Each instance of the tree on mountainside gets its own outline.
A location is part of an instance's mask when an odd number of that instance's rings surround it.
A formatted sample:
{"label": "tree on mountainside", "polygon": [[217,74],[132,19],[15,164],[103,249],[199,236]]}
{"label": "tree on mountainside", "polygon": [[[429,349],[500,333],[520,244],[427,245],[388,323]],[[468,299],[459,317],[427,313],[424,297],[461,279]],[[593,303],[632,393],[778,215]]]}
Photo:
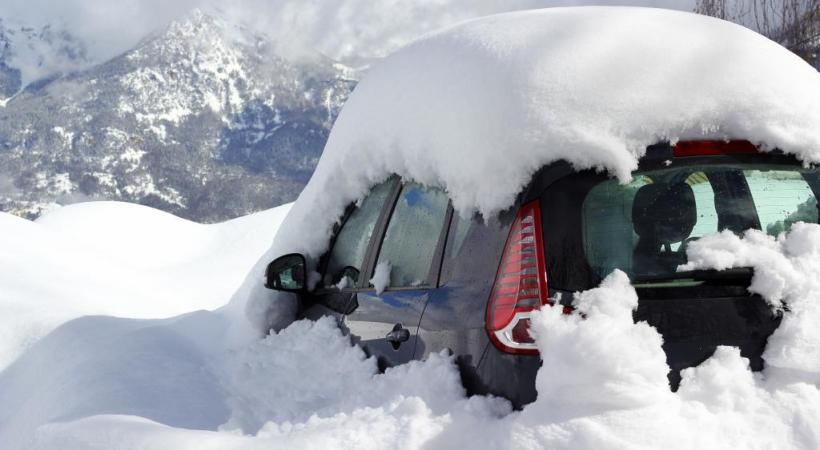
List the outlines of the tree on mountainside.
{"label": "tree on mountainside", "polygon": [[820,0],[698,0],[694,12],[735,22],[753,29],[786,47],[816,67],[820,66]]}

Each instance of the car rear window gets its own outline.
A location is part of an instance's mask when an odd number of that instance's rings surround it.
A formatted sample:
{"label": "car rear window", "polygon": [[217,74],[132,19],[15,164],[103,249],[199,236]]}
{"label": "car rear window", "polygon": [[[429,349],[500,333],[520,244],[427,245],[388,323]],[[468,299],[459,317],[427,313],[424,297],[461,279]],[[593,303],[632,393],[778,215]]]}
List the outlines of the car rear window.
{"label": "car rear window", "polygon": [[687,244],[705,235],[726,229],[739,233],[750,228],[762,230],[772,235],[786,231],[797,221],[818,222],[817,188],[818,176],[816,171],[798,166],[733,163],[729,164],[699,164],[636,172],[631,182],[625,184],[593,174],[576,174],[556,183],[546,191],[542,199],[550,285],[564,289],[584,289],[592,286],[615,269],[621,269],[632,277],[664,275],[675,272],[678,265],[686,262],[685,248]]}

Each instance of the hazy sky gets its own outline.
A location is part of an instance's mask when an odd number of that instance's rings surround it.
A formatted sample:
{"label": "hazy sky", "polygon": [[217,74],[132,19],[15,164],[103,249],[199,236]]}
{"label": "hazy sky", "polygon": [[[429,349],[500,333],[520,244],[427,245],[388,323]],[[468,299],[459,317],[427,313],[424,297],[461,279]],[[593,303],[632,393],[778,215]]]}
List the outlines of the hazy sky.
{"label": "hazy sky", "polygon": [[141,38],[195,7],[209,8],[216,7],[230,16],[282,41],[298,41],[335,59],[350,63],[373,57],[379,57],[423,33],[469,18],[511,10],[584,4],[637,5],[692,10],[695,0],[418,0],[106,0],[0,0],[0,17],[13,18],[35,26],[45,23],[61,24],[84,42],[95,61],[106,59],[130,48]]}

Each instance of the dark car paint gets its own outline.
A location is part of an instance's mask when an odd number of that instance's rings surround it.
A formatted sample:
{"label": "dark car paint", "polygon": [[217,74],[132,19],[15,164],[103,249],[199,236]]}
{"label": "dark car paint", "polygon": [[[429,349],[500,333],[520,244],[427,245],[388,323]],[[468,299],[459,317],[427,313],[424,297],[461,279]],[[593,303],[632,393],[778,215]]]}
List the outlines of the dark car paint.
{"label": "dark car paint", "polygon": [[[413,359],[416,346],[418,325],[429,296],[429,289],[415,289],[411,290],[385,291],[378,295],[374,290],[356,292],[354,299],[356,306],[344,319],[344,325],[349,331],[355,342],[361,344],[368,354],[377,357],[381,369],[408,362]],[[410,332],[408,340],[391,344],[385,337],[397,327],[406,328]]]}
{"label": "dark car paint", "polygon": [[766,304],[760,296],[748,294],[745,284],[732,286],[713,286],[714,294],[705,298],[702,291],[710,286],[698,286],[699,293],[686,293],[684,288],[679,289],[672,296],[660,289],[636,289],[639,296],[639,306],[633,314],[635,321],[645,321],[657,329],[664,339],[663,347],[670,370],[669,377],[671,386],[676,389],[680,382],[680,370],[698,365],[710,357],[715,351],[717,344],[738,347],[742,356],[749,359],[751,370],[762,371],[764,363],[761,356],[768,338],[780,323],[781,315]]}
{"label": "dark car paint", "polygon": [[[494,225],[477,223],[464,243],[465,256],[449,259],[443,244],[450,239],[450,224],[460,219],[450,210],[442,232],[427,287],[409,290],[389,290],[377,296],[367,285],[392,206],[385,207],[371,240],[362,275],[356,288],[343,293],[322,291],[304,298],[306,316],[315,316],[317,307],[326,313],[330,302],[333,314],[342,317],[354,340],[362,344],[368,353],[378,356],[382,367],[425,357],[432,353],[448,350],[454,354],[467,392],[471,394],[491,394],[507,397],[517,408],[536,399],[535,379],[541,363],[537,356],[517,355],[502,352],[490,342],[484,325],[486,306],[513,213],[522,204],[539,198],[554,182],[577,172],[569,164],[558,162],[541,169],[500,222]],[[634,315],[636,321],[644,320],[658,329],[664,338],[664,346],[671,369],[670,384],[676,388],[680,369],[697,365],[713,353],[718,343],[739,346],[744,357],[750,358],[752,369],[761,370],[763,362],[760,357],[767,338],[779,324],[779,317],[769,309],[759,297],[750,296],[743,286],[735,286],[730,294],[706,299],[690,297],[674,290],[667,290],[674,298],[663,298],[651,290],[639,289],[639,306]],[[395,350],[381,334],[398,322],[411,329],[411,339]],[[763,160],[768,163],[798,164],[793,158],[777,155],[749,156],[707,157],[707,161]],[[667,145],[650,149],[640,168],[661,167],[670,151]],[[704,157],[676,158],[675,164],[704,163]],[[544,229],[560,223],[561,217],[551,217],[545,212]],[[571,291],[564,291],[563,303],[571,302]],[[347,309],[341,308],[339,298],[348,298]],[[377,324],[370,330],[361,327],[367,322]],[[550,295],[559,291],[550,285]],[[392,201],[399,194],[397,186]]]}

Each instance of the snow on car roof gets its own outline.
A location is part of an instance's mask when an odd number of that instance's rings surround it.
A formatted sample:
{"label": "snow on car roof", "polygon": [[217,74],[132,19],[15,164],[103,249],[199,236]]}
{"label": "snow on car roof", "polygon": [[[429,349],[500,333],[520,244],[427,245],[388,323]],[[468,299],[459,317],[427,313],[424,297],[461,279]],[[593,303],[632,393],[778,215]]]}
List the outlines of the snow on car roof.
{"label": "snow on car roof", "polygon": [[[773,41],[735,24],[695,14],[658,9],[623,7],[550,8],[504,14],[469,21],[423,38],[381,61],[366,75],[344,107],[332,131],[317,169],[279,234],[313,256],[323,250],[333,223],[345,206],[392,173],[446,189],[458,211],[466,214],[476,210],[488,216],[508,207],[538,167],[562,158],[578,168],[597,168],[626,181],[646,146],[662,140],[744,138],[768,148],[778,147],[812,163],[820,160],[820,78],[815,69]],[[322,239],[304,239],[305,229],[317,230]],[[290,239],[291,230],[303,239]]]}
{"label": "snow on car roof", "polygon": [[363,197],[372,186],[393,174],[445,189],[461,215],[477,211],[488,217],[510,206],[534,172],[544,165],[563,158],[578,168],[596,168],[627,181],[647,146],[663,140],[698,139],[747,139],[767,149],[777,147],[808,162],[820,162],[820,73],[789,51],[749,29],[714,18],[670,10],[627,7],[575,7],[515,12],[471,20],[422,38],[376,64],[354,90],[335,123],[317,169],[280,228],[273,245],[234,298],[251,320],[277,315],[268,309],[287,302],[270,302],[272,294],[258,283],[264,264],[283,253],[298,252],[316,259],[327,247],[332,230],[347,204]]}

